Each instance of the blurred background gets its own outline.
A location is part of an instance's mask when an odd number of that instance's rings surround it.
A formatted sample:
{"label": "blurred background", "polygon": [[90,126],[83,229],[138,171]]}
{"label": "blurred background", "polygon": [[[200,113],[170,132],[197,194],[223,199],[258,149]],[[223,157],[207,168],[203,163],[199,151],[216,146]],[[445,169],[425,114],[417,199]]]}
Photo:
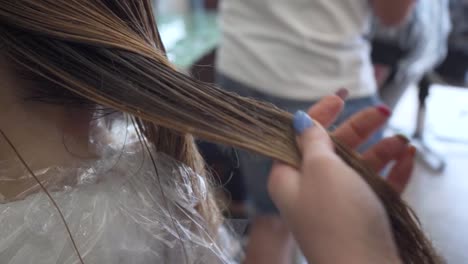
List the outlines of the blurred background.
{"label": "blurred background", "polygon": [[[385,135],[405,134],[417,148],[417,165],[410,183],[403,196],[414,208],[428,233],[449,263],[468,263],[468,251],[464,250],[468,242],[468,198],[468,91],[467,87],[468,47],[468,0],[418,0],[402,24],[395,26],[386,26],[380,23],[379,19],[373,18],[368,39],[371,45],[371,57],[380,98],[393,110],[393,115],[385,130]],[[181,70],[203,81],[214,83],[217,71],[215,61],[218,47],[223,37],[219,15],[219,8],[223,0],[154,0],[154,6],[160,31],[170,60]],[[244,189],[236,152],[226,148],[215,147],[205,142],[200,142],[200,146],[213,174],[223,187],[219,194],[227,203],[226,215],[236,219],[246,219],[248,214],[245,203],[247,194]]]}

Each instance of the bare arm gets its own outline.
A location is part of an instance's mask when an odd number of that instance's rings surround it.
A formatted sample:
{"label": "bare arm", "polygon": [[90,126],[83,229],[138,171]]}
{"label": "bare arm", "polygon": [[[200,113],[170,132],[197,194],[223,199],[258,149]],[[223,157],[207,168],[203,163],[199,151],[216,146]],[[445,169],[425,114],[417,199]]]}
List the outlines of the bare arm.
{"label": "bare arm", "polygon": [[374,12],[379,19],[382,24],[389,26],[395,26],[401,24],[410,12],[416,0],[370,0],[370,2]]}

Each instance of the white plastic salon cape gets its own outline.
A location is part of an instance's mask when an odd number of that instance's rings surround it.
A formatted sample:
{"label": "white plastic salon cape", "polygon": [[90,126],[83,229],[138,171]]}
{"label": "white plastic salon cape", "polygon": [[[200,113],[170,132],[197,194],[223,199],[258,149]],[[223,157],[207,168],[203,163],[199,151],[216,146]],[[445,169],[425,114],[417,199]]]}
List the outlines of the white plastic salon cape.
{"label": "white plastic salon cape", "polygon": [[[54,167],[35,172],[40,176],[46,176],[61,184],[48,183],[49,191],[63,213],[79,252],[85,264],[102,264],[213,263],[234,263],[233,257],[237,248],[226,228],[221,227],[218,232],[210,232],[204,220],[195,208],[206,191],[205,179],[171,158],[161,154],[154,154],[155,167],[145,148],[128,129],[118,130],[117,137],[121,142],[117,144],[104,144],[100,146],[103,157],[97,161],[77,164],[70,168]],[[70,237],[58,212],[44,192],[39,190],[22,198],[0,204],[0,264],[79,264],[78,254],[72,245]],[[197,186],[203,195],[194,195],[194,186]],[[6,179],[6,175],[0,175],[0,182]]]}

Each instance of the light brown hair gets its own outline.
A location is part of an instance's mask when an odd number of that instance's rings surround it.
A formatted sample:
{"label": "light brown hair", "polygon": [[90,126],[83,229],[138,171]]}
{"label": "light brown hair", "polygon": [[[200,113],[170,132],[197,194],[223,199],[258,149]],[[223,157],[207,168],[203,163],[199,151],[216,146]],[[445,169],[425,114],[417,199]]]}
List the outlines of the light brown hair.
{"label": "light brown hair", "polygon": [[[301,158],[295,142],[291,114],[269,104],[236,95],[194,79],[176,70],[167,60],[154,18],[150,0],[0,0],[0,39],[9,58],[17,64],[41,78],[45,84],[36,99],[51,103],[70,101],[85,105],[91,103],[133,115],[145,138],[157,149],[185,163],[199,173],[203,173],[203,164],[195,145],[193,137],[230,145],[252,151],[295,166],[300,166]],[[357,155],[334,139],[337,153],[366,180],[381,200],[388,214],[400,255],[404,263],[441,263],[431,245],[422,232],[413,212],[398,195],[374,172],[364,165]],[[209,222],[216,223],[217,213],[215,204],[210,199],[199,207]]]}

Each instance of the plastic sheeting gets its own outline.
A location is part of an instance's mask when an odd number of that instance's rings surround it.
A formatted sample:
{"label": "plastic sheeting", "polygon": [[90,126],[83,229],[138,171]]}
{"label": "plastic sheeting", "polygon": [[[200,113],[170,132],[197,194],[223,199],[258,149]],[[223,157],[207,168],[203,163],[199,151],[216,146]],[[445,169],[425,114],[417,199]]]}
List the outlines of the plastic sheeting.
{"label": "plastic sheeting", "polygon": [[[187,167],[160,153],[154,155],[156,167],[152,162],[148,153],[139,141],[134,129],[124,118],[114,120],[111,126],[102,121],[96,126],[90,143],[99,151],[101,158],[92,162],[81,162],[69,167],[52,167],[36,172],[45,182],[49,191],[62,212],[85,263],[113,264],[184,263],[234,263],[234,256],[239,253],[237,244],[225,226],[220,227],[218,233],[212,232],[196,209],[201,199],[207,198],[207,181]],[[0,204],[0,264],[65,264],[80,263],[67,232],[58,212],[44,192],[35,186],[21,195]],[[3,170],[0,176],[0,183],[10,180],[7,173]]]}

